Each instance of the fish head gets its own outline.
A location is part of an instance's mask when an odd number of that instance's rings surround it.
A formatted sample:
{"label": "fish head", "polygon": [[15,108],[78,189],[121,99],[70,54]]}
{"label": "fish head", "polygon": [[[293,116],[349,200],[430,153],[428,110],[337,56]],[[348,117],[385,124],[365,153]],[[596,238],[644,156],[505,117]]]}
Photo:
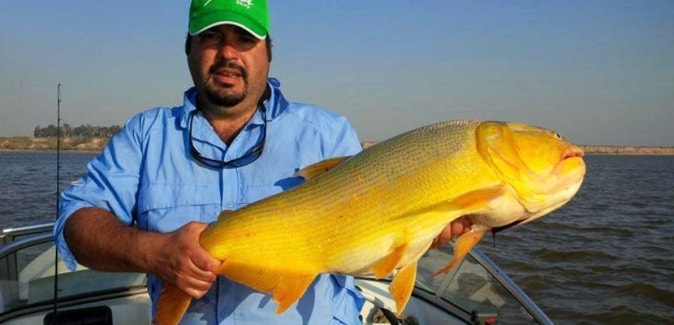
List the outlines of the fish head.
{"label": "fish head", "polygon": [[502,220],[503,224],[498,226],[507,227],[532,221],[566,204],[578,191],[584,178],[586,167],[583,159],[584,153],[581,148],[568,142],[558,133],[547,129],[522,123],[506,122],[484,122],[476,128],[476,140],[478,151],[482,157],[508,187],[512,189],[518,203],[524,209],[524,213],[515,220]]}

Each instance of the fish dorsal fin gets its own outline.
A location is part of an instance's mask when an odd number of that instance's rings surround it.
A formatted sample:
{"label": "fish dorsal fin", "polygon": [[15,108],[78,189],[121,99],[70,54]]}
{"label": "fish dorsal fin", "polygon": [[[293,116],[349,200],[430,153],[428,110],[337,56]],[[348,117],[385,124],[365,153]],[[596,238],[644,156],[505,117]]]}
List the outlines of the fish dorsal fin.
{"label": "fish dorsal fin", "polygon": [[339,157],[327,159],[322,161],[308,166],[302,169],[295,174],[296,177],[303,177],[306,181],[325,172],[333,168],[352,156],[342,156],[344,157]]}
{"label": "fish dorsal fin", "polygon": [[272,295],[271,296],[278,304],[276,314],[280,314],[302,297],[317,275],[317,274],[300,273],[290,270],[267,269],[263,266],[224,261],[219,268],[216,273],[230,279],[248,286],[257,291]]}
{"label": "fish dorsal fin", "polygon": [[395,248],[390,254],[384,257],[378,261],[373,265],[371,270],[374,274],[376,278],[380,279],[385,277],[392,273],[398,265],[407,251],[408,249],[408,245],[409,244],[405,243]]}
{"label": "fish dorsal fin", "polygon": [[395,275],[389,287],[389,292],[396,303],[396,313],[399,317],[406,305],[410,297],[415,285],[417,266],[417,261],[416,261],[405,266]]}
{"label": "fish dorsal fin", "polygon": [[219,220],[223,220],[227,218],[232,214],[235,212],[231,210],[224,210],[219,214],[218,219]]}

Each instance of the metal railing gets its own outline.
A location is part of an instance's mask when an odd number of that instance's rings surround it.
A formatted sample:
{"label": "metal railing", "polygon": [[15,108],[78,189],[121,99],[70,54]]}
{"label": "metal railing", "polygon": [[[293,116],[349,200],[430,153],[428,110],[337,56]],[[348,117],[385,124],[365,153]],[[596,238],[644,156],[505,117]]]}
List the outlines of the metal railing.
{"label": "metal railing", "polygon": [[538,306],[510,277],[505,274],[505,272],[483,253],[477,249],[472,249],[470,255],[495,278],[519,303],[524,308],[531,314],[538,323],[546,325],[550,325],[554,324],[552,321]]}

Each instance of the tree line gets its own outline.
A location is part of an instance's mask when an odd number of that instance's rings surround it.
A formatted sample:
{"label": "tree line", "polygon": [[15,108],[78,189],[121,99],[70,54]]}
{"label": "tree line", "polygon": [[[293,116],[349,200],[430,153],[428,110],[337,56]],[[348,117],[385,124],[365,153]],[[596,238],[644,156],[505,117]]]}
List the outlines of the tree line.
{"label": "tree line", "polygon": [[35,127],[33,137],[55,137],[60,134],[61,136],[68,137],[111,137],[122,129],[119,125],[107,126],[93,126],[89,124],[77,126],[73,128],[68,123],[64,123],[59,129],[54,125],[50,125],[46,127],[40,127],[39,125]]}

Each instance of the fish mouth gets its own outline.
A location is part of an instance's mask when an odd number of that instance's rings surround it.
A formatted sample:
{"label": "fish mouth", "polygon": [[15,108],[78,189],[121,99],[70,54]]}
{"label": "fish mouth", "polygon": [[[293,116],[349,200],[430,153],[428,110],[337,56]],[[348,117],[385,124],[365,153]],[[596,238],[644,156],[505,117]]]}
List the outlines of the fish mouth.
{"label": "fish mouth", "polygon": [[584,156],[584,152],[580,147],[573,145],[569,146],[571,147],[566,148],[563,153],[561,158],[563,158],[560,160],[565,160],[571,158],[583,158]]}

